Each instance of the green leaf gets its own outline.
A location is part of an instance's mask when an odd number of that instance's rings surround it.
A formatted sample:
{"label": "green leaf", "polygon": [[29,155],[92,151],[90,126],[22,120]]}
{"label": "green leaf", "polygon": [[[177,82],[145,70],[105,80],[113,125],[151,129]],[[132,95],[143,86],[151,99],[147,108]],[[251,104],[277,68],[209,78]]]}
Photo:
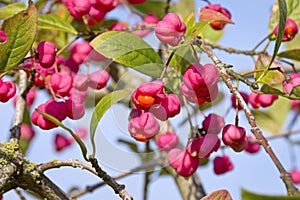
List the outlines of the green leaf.
{"label": "green leaf", "polygon": [[[296,0],[286,0],[287,12],[287,17],[294,20],[298,25],[299,27],[300,21],[300,1]],[[271,15],[269,23],[269,33],[272,33],[275,27],[278,23],[279,19],[279,15],[278,8],[279,10],[278,3],[278,2],[274,4]],[[289,43],[288,41],[287,43]]]}
{"label": "green leaf", "polygon": [[1,20],[8,18],[21,11],[25,9],[26,9],[26,4],[23,2],[20,2],[11,4],[1,7],[0,8],[0,19],[3,19]]}
{"label": "green leaf", "polygon": [[204,22],[203,26],[204,25],[199,35],[204,39],[206,39],[212,42],[213,43],[215,43],[219,41],[222,37],[224,33],[224,29],[222,30],[214,30],[211,26],[207,26],[208,22],[211,22],[209,21],[204,21],[203,24]]}
{"label": "green leaf", "polygon": [[290,102],[289,100],[285,98],[279,97],[266,111],[258,110],[252,110],[253,116],[254,114],[258,126],[267,131],[272,135],[276,135],[280,134],[281,129],[285,122],[287,116],[290,110]]}
{"label": "green leaf", "polygon": [[38,18],[38,27],[40,28],[53,30],[53,29],[61,31],[68,32],[73,34],[77,34],[77,32],[70,23],[69,23],[65,20],[58,17],[59,16],[52,15],[48,14],[50,15],[39,15]]}
{"label": "green leaf", "polygon": [[193,50],[190,44],[189,46],[184,46],[176,50],[170,62],[169,66],[174,69],[178,72],[181,73],[188,67],[192,64],[196,62],[196,61]]}
{"label": "green leaf", "polygon": [[164,7],[165,3],[164,1],[156,0],[147,0],[146,2],[142,4],[130,5],[132,8],[144,14],[153,13],[160,18],[163,16],[164,12]]}
{"label": "green leaf", "polygon": [[[279,18],[278,29],[278,33],[277,35],[274,49],[273,54],[267,69],[269,69],[271,66],[277,54],[281,44],[282,39],[284,32],[286,21],[287,15],[287,11],[286,0],[278,0],[279,10]],[[267,72],[267,71],[268,70],[264,71]]]}
{"label": "green leaf", "polygon": [[152,47],[139,37],[127,32],[110,31],[102,34],[93,39],[90,44],[97,51],[106,57],[110,58],[116,62],[136,70],[147,75],[157,78],[159,78],[163,68],[163,63],[160,57],[154,50]]}
{"label": "green leaf", "polygon": [[55,124],[60,127],[64,129],[71,134],[72,138],[73,137],[80,147],[82,154],[85,160],[88,161],[87,154],[87,150],[85,145],[82,141],[74,132],[59,121],[59,120],[52,116],[48,114],[37,109],[35,109],[35,111],[42,115],[42,116]]}
{"label": "green leaf", "polygon": [[127,90],[117,90],[108,94],[101,99],[97,104],[92,115],[92,117],[90,123],[90,138],[93,150],[93,155],[95,155],[95,143],[94,138],[98,124],[107,110],[114,104],[130,95],[131,92]]}
{"label": "green leaf", "polygon": [[292,91],[290,92],[293,94],[298,97],[300,97],[300,85],[293,87]]}
{"label": "green leaf", "polygon": [[194,13],[195,11],[195,2],[190,0],[179,0],[179,2],[175,4],[174,8],[176,13],[182,18],[184,18],[190,14],[190,13]]}
{"label": "green leaf", "polygon": [[292,60],[300,61],[300,49],[290,49],[279,53],[277,56],[283,58],[294,59]]}
{"label": "green leaf", "polygon": [[31,0],[27,9],[17,14],[12,17],[5,20],[2,25],[2,30],[6,32],[7,38],[6,42],[0,44],[0,72],[12,69],[22,62],[23,59],[26,55],[30,49],[35,39],[37,31],[37,12],[34,5]]}
{"label": "green leaf", "polygon": [[299,200],[300,197],[298,196],[299,197],[293,196],[273,196],[258,194],[250,192],[246,190],[242,189],[242,200]]}
{"label": "green leaf", "polygon": [[257,59],[257,60],[255,64],[255,70],[261,72],[258,72],[254,73],[254,77],[256,81],[256,82],[271,85],[275,85],[281,83],[284,79],[285,78],[283,73],[284,69],[283,68],[279,63],[275,62],[273,62],[271,66],[268,69],[268,65],[271,61],[273,59],[269,56],[264,54],[260,54]]}

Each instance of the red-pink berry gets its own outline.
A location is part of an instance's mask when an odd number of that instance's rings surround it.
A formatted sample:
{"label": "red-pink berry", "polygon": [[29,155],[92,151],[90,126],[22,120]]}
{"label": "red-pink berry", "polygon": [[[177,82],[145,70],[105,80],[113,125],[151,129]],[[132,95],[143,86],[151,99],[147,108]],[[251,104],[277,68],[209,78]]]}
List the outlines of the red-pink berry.
{"label": "red-pink berry", "polygon": [[87,90],[89,85],[88,83],[89,79],[88,75],[84,74],[76,74],[74,78],[73,85],[75,89],[76,87],[76,89],[81,91],[85,91]]}
{"label": "red-pink berry", "polygon": [[90,10],[91,6],[91,5],[89,0],[85,1],[79,0],[67,0],[69,1],[65,1],[65,6],[66,4],[67,8],[72,16],[77,19],[82,19],[83,16],[88,14]]}
{"label": "red-pink berry", "polygon": [[[238,110],[242,110],[242,108],[238,102],[237,102],[236,98],[232,93],[231,98],[232,107],[235,109],[237,108]],[[247,105],[249,101],[249,97],[247,93],[243,92],[239,91],[241,92],[239,92],[242,97],[246,103]]]}
{"label": "red-pink berry", "polygon": [[294,87],[299,86],[300,84],[300,74],[296,73],[292,73],[290,76],[289,80],[283,82],[283,92],[287,93],[291,93]]}
{"label": "red-pink berry", "polygon": [[290,173],[293,183],[298,184],[300,183],[300,170],[295,169],[291,171],[290,172]]}
{"label": "red-pink berry", "polygon": [[127,3],[134,4],[141,4],[146,2],[146,0],[126,0],[129,2]]}
{"label": "red-pink berry", "polygon": [[144,142],[148,141],[154,137],[158,132],[160,128],[160,126],[158,122],[151,113],[147,112],[145,112],[140,115],[140,116],[133,118],[129,121],[128,129],[130,133],[131,136],[138,141]]}
{"label": "red-pink berry", "polygon": [[[214,10],[222,14],[228,18],[231,19],[231,14],[227,9],[223,7],[219,4],[209,4],[204,8]],[[213,21],[215,22],[211,22],[210,25],[214,30],[222,30],[226,24],[226,23],[221,22],[217,21]]]}
{"label": "red-pink berry", "polygon": [[21,126],[21,139],[27,142],[30,142],[33,138],[35,135],[35,133],[31,126],[31,125],[23,123]]}
{"label": "red-pink berry", "polygon": [[164,88],[164,84],[162,81],[158,80],[155,80],[157,81],[147,82],[142,84],[136,89],[134,91],[132,95],[132,101],[135,105],[137,109],[144,110],[149,110],[154,104],[159,105],[160,105],[161,101],[165,98],[165,94],[163,92]]}
{"label": "red-pink berry", "polygon": [[68,118],[76,120],[79,119],[83,117],[85,113],[85,105],[83,100],[81,96],[77,95],[71,95],[67,101],[66,102],[66,113]]}
{"label": "red-pink berry", "polygon": [[[47,77],[55,72],[55,70],[54,65],[49,68],[45,68],[41,66],[38,62],[34,61],[33,66],[34,64],[33,68],[37,71],[34,76],[34,85],[37,87],[43,87],[45,86],[45,82]],[[27,62],[24,64],[24,68],[31,69],[32,69],[32,66],[31,62]],[[32,74],[28,73],[28,77],[29,76]]]}
{"label": "red-pink berry", "polygon": [[210,102],[217,98],[218,92],[218,87],[219,73],[215,66],[211,64],[207,64],[203,66],[197,63],[190,66],[184,71],[183,76],[183,83],[181,86],[181,91],[184,96],[190,101],[194,103],[198,103],[200,105],[206,102]]}
{"label": "red-pink berry", "polygon": [[91,52],[92,51],[92,47],[90,46],[89,42],[85,41],[81,42],[78,42],[74,44],[71,48],[70,55],[70,57],[75,63],[80,64],[81,64],[87,60],[88,56]]}
{"label": "red-pink berry", "polygon": [[95,8],[105,12],[108,12],[112,10],[120,4],[120,0],[90,0],[91,3],[94,8],[95,6]]}
{"label": "red-pink berry", "polygon": [[252,106],[254,108],[264,107],[268,107],[268,106],[272,105],[275,100],[278,99],[278,95],[268,94],[264,94],[250,93],[249,98],[249,102]]}
{"label": "red-pink berry", "polygon": [[207,134],[201,138],[193,138],[189,143],[187,147],[187,152],[189,152],[191,156],[197,156],[200,158],[208,158],[212,152],[216,151],[219,149],[220,145],[220,139],[219,139],[217,134]]}
{"label": "red-pink berry", "polygon": [[212,133],[217,134],[221,131],[225,124],[224,119],[223,117],[213,113],[212,113],[205,117],[205,118],[202,123],[203,128],[206,132],[207,133]]}
{"label": "red-pink berry", "polygon": [[157,139],[157,144],[158,148],[162,151],[168,151],[176,147],[179,141],[177,134],[172,132],[166,132],[168,133],[160,134]]}
{"label": "red-pink berry", "polygon": [[245,128],[236,126],[231,124],[227,124],[223,129],[222,134],[222,140],[224,144],[231,147],[234,151],[238,152],[243,151],[247,144],[246,133],[246,132]]}
{"label": "red-pink berry", "polygon": [[114,22],[109,28],[109,30],[122,31],[126,30],[128,26],[127,24],[120,22],[116,21],[118,22]]}
{"label": "red-pink berry", "polygon": [[[143,21],[135,25],[137,26],[134,27],[142,27],[146,25],[153,24],[157,24],[159,20],[155,14],[151,13],[147,14],[144,18]],[[144,29],[142,30],[138,30],[131,32],[134,34],[140,37],[144,37],[148,35],[152,30],[150,29]]]}
{"label": "red-pink berry", "polygon": [[86,15],[87,21],[89,26],[94,26],[99,23],[102,22],[106,15],[106,11],[103,11],[96,8],[92,6],[90,10],[88,15]]}
{"label": "red-pink berry", "polygon": [[94,72],[89,75],[89,83],[88,81],[89,87],[90,87],[94,89],[101,89],[105,87],[110,77],[109,73],[105,70],[98,70]]}
{"label": "red-pink berry", "polygon": [[198,157],[192,157],[187,151],[175,148],[175,149],[170,150],[168,153],[168,158],[167,156],[168,162],[172,168],[176,170],[176,171],[179,175],[184,177],[188,177],[195,173],[200,163],[200,158]]}
{"label": "red-pink berry", "polygon": [[42,41],[44,42],[40,42],[37,47],[38,57],[39,55],[39,62],[41,66],[45,68],[50,68],[55,62],[56,54],[56,50],[55,44],[49,41]]}
{"label": "red-pink berry", "polygon": [[[291,40],[295,37],[298,32],[298,27],[295,21],[289,18],[288,19],[287,17],[285,26],[284,31],[284,33],[282,38],[282,42],[286,42]],[[278,34],[278,24],[274,29],[273,33],[276,37]]]}
{"label": "red-pink berry", "polygon": [[251,135],[245,137],[247,137],[247,144],[245,148],[245,151],[249,153],[257,153],[260,149],[261,148],[259,143],[257,141],[255,137]]}
{"label": "red-pink berry", "polygon": [[2,81],[0,78],[0,102],[3,102],[4,103],[8,101],[15,96],[16,92],[16,87],[14,83],[10,81]]}
{"label": "red-pink berry", "polygon": [[172,46],[174,46],[178,45],[184,35],[186,30],[186,26],[185,25],[181,20],[177,14],[173,13],[168,13],[168,14],[164,16],[162,20],[158,22],[155,28],[155,33],[157,37],[159,40]]}
{"label": "red-pink berry", "polygon": [[219,156],[215,157],[213,161],[214,171],[217,175],[223,174],[232,170],[233,170],[234,167],[233,164],[230,159],[229,156]]}
{"label": "red-pink berry", "polygon": [[7,38],[7,36],[5,32],[1,30],[0,31],[0,43],[2,43],[6,42]]}
{"label": "red-pink berry", "polygon": [[169,118],[176,116],[180,111],[180,105],[181,105],[179,97],[175,94],[168,94],[161,100],[160,104],[155,104],[151,107],[149,111],[157,118],[160,120],[164,121],[168,119]]}
{"label": "red-pink berry", "polygon": [[58,134],[55,135],[55,148],[57,152],[59,152],[66,148],[67,147],[68,147],[73,143],[70,140],[70,139],[63,135],[58,133]]}
{"label": "red-pink berry", "polygon": [[[50,99],[45,103],[38,106],[37,109],[52,116],[56,118],[57,120],[62,121],[67,117],[66,114],[66,106],[64,102],[57,102],[54,100]],[[57,125],[45,118],[39,113],[36,111],[35,110],[32,114],[32,123],[38,126],[42,129],[47,130],[57,127]]]}
{"label": "red-pink berry", "polygon": [[49,84],[50,84],[55,94],[59,95],[63,97],[68,96],[73,85],[73,78],[69,71],[65,71],[67,70],[62,70],[61,72],[55,73],[50,76]]}

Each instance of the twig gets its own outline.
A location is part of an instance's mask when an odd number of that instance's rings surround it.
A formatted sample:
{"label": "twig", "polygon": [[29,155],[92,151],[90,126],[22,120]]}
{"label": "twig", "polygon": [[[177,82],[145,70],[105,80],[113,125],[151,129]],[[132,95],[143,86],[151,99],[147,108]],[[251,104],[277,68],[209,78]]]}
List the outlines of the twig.
{"label": "twig", "polygon": [[277,168],[281,175],[281,178],[285,184],[287,191],[288,195],[293,196],[300,195],[300,193],[293,183],[290,175],[285,169],[280,161],[272,149],[267,140],[262,133],[261,129],[257,126],[254,115],[252,113],[248,106],[234,85],[231,79],[231,78],[226,71],[226,67],[227,65],[217,58],[217,57],[206,45],[200,44],[198,41],[198,46],[210,57],[218,69],[220,73],[221,77],[233,95],[235,96],[245,113],[249,123],[250,124],[252,133],[254,134],[256,138],[261,144],[269,155],[273,162]]}
{"label": "twig", "polygon": [[37,166],[37,170],[42,173],[47,170],[55,168],[61,168],[59,167],[69,166],[71,167],[83,169],[88,171],[96,175],[98,175],[94,168],[91,167],[91,166],[77,160],[53,160],[53,161],[41,164]]}
{"label": "twig", "polygon": [[[144,163],[140,166],[123,173],[120,174],[112,178],[115,180],[117,180],[123,178],[136,172],[143,171],[143,170],[145,171],[154,167],[161,164],[161,159],[157,159]],[[86,189],[78,191],[75,193],[71,194],[72,199],[73,198],[77,198],[83,195],[93,191],[107,184],[105,182],[101,182],[91,186],[87,186]]]}
{"label": "twig", "polygon": [[229,47],[225,47],[218,44],[214,44],[206,40],[203,40],[204,44],[212,48],[213,49],[217,49],[225,51],[229,53],[240,54],[242,54],[252,56],[262,54],[263,52],[252,50],[251,51],[247,50],[242,50],[236,49]]}
{"label": "twig", "polygon": [[90,157],[89,155],[89,160],[96,171],[98,176],[108,185],[114,190],[116,194],[117,194],[122,198],[120,199],[127,200],[132,200],[133,198],[129,195],[125,189],[125,185],[121,185],[118,183],[108,174],[100,167],[96,158],[91,155]]}
{"label": "twig", "polygon": [[16,108],[14,117],[13,126],[11,130],[11,134],[10,138],[16,140],[14,141],[19,141],[21,133],[20,128],[21,130],[21,125],[23,121],[23,117],[26,105],[26,94],[24,95],[25,92],[27,88],[27,75],[25,71],[21,70],[19,70],[19,91],[16,104]]}

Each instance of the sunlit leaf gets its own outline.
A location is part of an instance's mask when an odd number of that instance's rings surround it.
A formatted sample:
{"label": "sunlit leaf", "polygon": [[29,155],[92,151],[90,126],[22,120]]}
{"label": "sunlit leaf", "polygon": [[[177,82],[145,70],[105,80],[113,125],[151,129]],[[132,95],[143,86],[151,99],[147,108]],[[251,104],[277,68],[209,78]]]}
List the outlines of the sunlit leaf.
{"label": "sunlit leaf", "polygon": [[164,8],[165,2],[160,0],[147,0],[146,2],[142,4],[130,5],[131,6],[138,11],[144,14],[153,13],[155,13],[160,19],[163,16],[164,12]]}
{"label": "sunlit leaf", "polygon": [[2,31],[6,32],[7,38],[6,42],[0,44],[0,72],[12,69],[22,62],[23,59],[26,55],[30,49],[35,39],[37,31],[37,12],[34,4],[30,1],[27,9],[17,14],[12,17],[5,20],[2,25]]}
{"label": "sunlit leaf", "polygon": [[224,29],[222,30],[216,30],[218,31],[214,30],[211,26],[206,26],[208,21],[204,21],[205,24],[204,25],[199,34],[203,39],[206,39],[212,42],[213,43],[215,43],[219,41],[222,37],[224,33]]}
{"label": "sunlit leaf", "polygon": [[254,115],[257,123],[259,127],[260,127],[266,131],[270,132],[271,135],[277,135],[280,133],[283,126],[285,122],[287,116],[290,110],[291,105],[289,100],[285,98],[279,97],[266,111],[258,110],[251,110]]}
{"label": "sunlit leaf", "polygon": [[0,20],[3,19],[1,20],[8,18],[21,11],[25,9],[26,9],[26,4],[23,2],[19,2],[17,3],[9,4],[5,6],[1,7],[0,8]]}
{"label": "sunlit leaf", "polygon": [[201,8],[199,11],[199,16],[201,21],[210,20],[219,21],[225,23],[234,24],[234,22],[232,20],[221,13],[217,11],[210,9],[205,8]]}
{"label": "sunlit leaf", "polygon": [[300,197],[294,196],[275,196],[265,195],[253,193],[243,189],[242,192],[242,200],[299,200]]}
{"label": "sunlit leaf", "polygon": [[140,72],[151,76],[156,78],[160,77],[163,67],[163,63],[160,57],[156,51],[152,47],[139,37],[126,32],[110,31],[102,34],[98,36],[90,43],[93,48],[100,53],[108,58],[110,58],[114,61],[121,64],[134,69]]}
{"label": "sunlit leaf", "polygon": [[259,83],[264,83],[269,85],[273,85],[277,84],[282,83],[285,77],[284,76],[283,72],[284,70],[280,63],[274,62],[273,62],[271,66],[267,72],[265,72],[263,71],[268,69],[269,62],[270,63],[272,58],[270,56],[263,54],[261,54],[257,59],[256,63],[255,64],[255,70],[260,72],[256,72],[254,75],[255,80]]}
{"label": "sunlit leaf", "polygon": [[300,61],[300,49],[290,49],[279,53],[277,56],[283,58],[294,59],[292,60]]}
{"label": "sunlit leaf", "polygon": [[39,15],[38,18],[38,27],[40,28],[54,30],[52,29],[57,30],[67,32],[74,34],[77,34],[77,32],[70,23],[67,22],[67,21],[60,18],[54,15]]}
{"label": "sunlit leaf", "polygon": [[185,46],[178,49],[176,51],[174,54],[173,59],[172,57],[170,64],[168,65],[177,71],[177,72],[181,73],[188,67],[192,64],[196,62],[196,61],[193,50],[192,49],[191,45],[187,45],[189,46]]}
{"label": "sunlit leaf", "polygon": [[230,194],[227,190],[219,190],[215,191],[200,199],[201,200],[232,200],[232,198]]}
{"label": "sunlit leaf", "polygon": [[117,90],[115,91],[110,93],[103,97],[97,104],[93,112],[92,117],[90,123],[90,139],[92,144],[93,150],[93,155],[95,155],[95,143],[94,139],[96,131],[98,124],[107,110],[114,104],[120,101],[130,95],[130,91],[126,90]]}
{"label": "sunlit leaf", "polygon": [[[300,1],[296,0],[286,0],[287,12],[287,17],[294,20],[298,25],[299,27],[300,23]],[[272,33],[275,27],[278,23],[279,19],[279,14],[278,10],[279,10],[278,2],[276,2],[273,7],[272,10],[270,18],[269,25],[268,30],[269,28],[269,33]]]}
{"label": "sunlit leaf", "polygon": [[82,154],[85,160],[88,161],[87,154],[87,150],[85,145],[79,137],[70,129],[59,121],[59,120],[52,116],[48,114],[37,109],[35,109],[36,111],[37,112],[43,116],[43,117],[52,122],[58,126],[64,129],[71,134],[71,135],[75,140],[80,147]]}
{"label": "sunlit leaf", "polygon": [[277,54],[281,44],[286,22],[287,15],[287,11],[286,0],[278,0],[279,10],[279,16],[278,31],[273,52],[273,54],[268,65],[267,69],[271,69],[270,68]]}
{"label": "sunlit leaf", "polygon": [[175,11],[181,18],[185,18],[187,16],[191,13],[194,13],[195,11],[195,2],[190,0],[179,0],[178,3],[176,3],[174,7]]}

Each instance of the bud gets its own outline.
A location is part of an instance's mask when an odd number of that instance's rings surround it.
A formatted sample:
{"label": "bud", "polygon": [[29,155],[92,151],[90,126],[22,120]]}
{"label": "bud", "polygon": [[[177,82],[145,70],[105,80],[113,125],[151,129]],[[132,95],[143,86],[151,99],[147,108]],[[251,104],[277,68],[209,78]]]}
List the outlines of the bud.
{"label": "bud", "polygon": [[160,134],[157,139],[157,144],[158,148],[162,151],[168,151],[176,147],[178,143],[178,137],[176,133],[174,133],[168,132],[164,134]]}
{"label": "bud", "polygon": [[168,13],[168,14],[164,16],[162,20],[158,22],[155,28],[155,33],[157,37],[160,41],[168,44],[172,46],[174,46],[178,45],[186,31],[186,27],[177,14],[173,13]]}
{"label": "bud", "polygon": [[223,174],[227,172],[232,170],[234,167],[229,157],[230,156],[218,156],[213,160],[214,172],[218,175]]}
{"label": "bud", "polygon": [[160,126],[159,124],[152,114],[148,112],[144,112],[139,116],[131,119],[128,126],[128,129],[132,137],[139,141],[144,142],[146,142],[153,138],[158,132],[160,128]]}
{"label": "bud", "polygon": [[213,113],[211,113],[206,117],[202,123],[203,128],[207,133],[211,133],[218,134],[224,126],[225,124],[224,119],[223,117]]}
{"label": "bud", "polygon": [[[282,42],[286,42],[292,40],[298,32],[298,27],[296,23],[296,22],[291,19],[287,18],[286,21],[284,32],[282,39]],[[276,37],[278,34],[278,25],[274,28],[273,33]]]}
{"label": "bud", "polygon": [[243,127],[239,127],[231,124],[227,124],[223,129],[222,134],[222,140],[224,144],[230,146],[234,151],[238,152],[243,151],[247,144],[246,135],[246,131]]}
{"label": "bud", "polygon": [[188,177],[192,175],[197,169],[200,163],[200,161],[199,157],[193,157],[186,151],[179,149],[173,149],[168,152],[168,158],[167,156],[168,162],[173,169],[175,169],[178,174],[184,177]]}

